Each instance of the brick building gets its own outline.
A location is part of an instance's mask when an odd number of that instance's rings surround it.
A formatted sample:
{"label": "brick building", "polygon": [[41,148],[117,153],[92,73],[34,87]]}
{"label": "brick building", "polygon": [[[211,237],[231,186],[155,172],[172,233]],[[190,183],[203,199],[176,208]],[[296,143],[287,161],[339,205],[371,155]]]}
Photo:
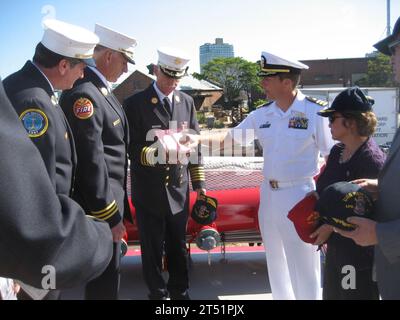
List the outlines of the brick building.
{"label": "brick building", "polygon": [[365,77],[368,69],[368,61],[373,58],[369,57],[365,57],[363,58],[326,59],[316,60],[305,60],[300,61],[311,68],[302,72],[301,85],[304,87],[343,87],[355,85],[355,82]]}

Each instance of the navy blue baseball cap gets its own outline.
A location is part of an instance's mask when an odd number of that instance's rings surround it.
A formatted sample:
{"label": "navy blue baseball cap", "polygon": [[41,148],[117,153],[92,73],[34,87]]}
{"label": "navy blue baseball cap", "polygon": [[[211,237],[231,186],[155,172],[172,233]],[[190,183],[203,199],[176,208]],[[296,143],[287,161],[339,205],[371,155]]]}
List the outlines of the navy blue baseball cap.
{"label": "navy blue baseball cap", "polygon": [[371,111],[374,103],[374,99],[364,94],[364,93],[359,87],[355,86],[355,87],[348,88],[340,93],[336,97],[329,108],[323,109],[317,114],[324,117],[329,117],[335,112],[345,113],[366,112]]}
{"label": "navy blue baseball cap", "polygon": [[193,206],[191,214],[192,219],[199,224],[203,225],[207,225],[213,223],[217,218],[217,209],[218,203],[217,199],[211,197],[204,194],[201,194]]}
{"label": "navy blue baseball cap", "polygon": [[397,45],[400,44],[400,39],[398,39],[398,35],[400,34],[400,17],[399,17],[396,22],[391,35],[373,45],[378,51],[386,55],[392,56],[393,51],[390,49]]}
{"label": "navy blue baseball cap", "polygon": [[319,212],[320,221],[346,231],[354,230],[355,226],[345,220],[349,217],[356,216],[372,219],[374,205],[372,197],[367,191],[359,186],[359,185],[348,182],[342,181],[333,184],[325,188],[320,195],[315,207],[315,211]]}

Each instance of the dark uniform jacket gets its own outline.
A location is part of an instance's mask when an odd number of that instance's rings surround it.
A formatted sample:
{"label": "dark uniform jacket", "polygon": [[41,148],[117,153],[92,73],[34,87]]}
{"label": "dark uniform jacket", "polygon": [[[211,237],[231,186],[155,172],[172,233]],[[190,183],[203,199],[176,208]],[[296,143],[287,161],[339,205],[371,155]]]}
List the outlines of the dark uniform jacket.
{"label": "dark uniform jacket", "polygon": [[376,210],[378,224],[376,228],[378,243],[375,247],[375,259],[378,287],[382,299],[400,299],[400,190],[399,186],[400,178],[400,129],[398,129],[394,138],[386,161],[378,178],[379,194]]}
{"label": "dark uniform jacket", "polygon": [[126,183],[128,163],[127,152],[129,133],[127,120],[122,107],[113,94],[107,89],[102,81],[90,68],[86,68],[84,78],[77,81],[72,90],[64,91],[60,99],[60,103],[68,119],[74,134],[78,158],[78,165],[76,177],[75,197],[88,214],[108,222],[111,228],[119,223],[123,216],[131,220],[127,198]]}
{"label": "dark uniform jacket", "polygon": [[57,194],[72,195],[73,187],[74,174],[76,166],[76,156],[74,142],[71,130],[53,92],[50,84],[46,78],[37,67],[28,61],[21,70],[11,75],[3,81],[4,87],[7,94],[29,136],[35,144],[40,152],[44,161],[49,175]]}
{"label": "dark uniform jacket", "polygon": [[100,275],[108,265],[112,255],[112,236],[107,224],[86,217],[83,211],[76,202],[64,194],[57,194],[54,190],[54,182],[50,180],[40,154],[37,149],[27,136],[26,132],[13,108],[5,95],[2,85],[0,83],[0,107],[1,111],[0,128],[0,190],[0,276],[16,279],[40,288],[43,277],[42,268],[47,265],[53,266],[56,271],[56,288],[60,289],[80,285]]}
{"label": "dark uniform jacket", "polygon": [[154,140],[146,141],[146,135],[151,129],[169,130],[169,121],[176,121],[178,130],[183,127],[194,130],[199,134],[199,129],[193,99],[186,94],[179,91],[174,91],[173,104],[174,102],[172,118],[158,97],[153,84],[143,91],[133,95],[125,101],[124,108],[130,125],[130,143],[129,152],[131,163],[132,187],[133,203],[155,214],[162,212],[167,205],[174,214],[187,209],[188,201],[188,174],[190,173],[193,189],[205,188],[205,176],[199,147],[197,160],[187,165],[175,164],[170,165],[149,163],[148,159],[158,151],[153,148]]}

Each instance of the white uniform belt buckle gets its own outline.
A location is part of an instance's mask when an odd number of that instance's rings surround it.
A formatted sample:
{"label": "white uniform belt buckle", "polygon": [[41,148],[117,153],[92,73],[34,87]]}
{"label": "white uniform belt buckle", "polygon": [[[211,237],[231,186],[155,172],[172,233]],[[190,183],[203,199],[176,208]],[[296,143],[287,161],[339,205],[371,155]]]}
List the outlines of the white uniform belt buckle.
{"label": "white uniform belt buckle", "polygon": [[311,182],[312,180],[312,178],[304,178],[306,179],[302,179],[291,181],[285,181],[269,180],[269,182],[271,189],[276,190],[284,188],[293,187],[299,185],[300,185]]}

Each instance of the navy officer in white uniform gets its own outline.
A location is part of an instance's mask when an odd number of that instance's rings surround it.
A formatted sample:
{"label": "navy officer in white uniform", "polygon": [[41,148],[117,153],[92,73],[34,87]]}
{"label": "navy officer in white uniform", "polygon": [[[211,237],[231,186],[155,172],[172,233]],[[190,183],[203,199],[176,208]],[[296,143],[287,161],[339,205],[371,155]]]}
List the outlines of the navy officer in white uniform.
{"label": "navy officer in white uniform", "polygon": [[[317,113],[327,103],[307,97],[296,88],[299,83],[301,71],[309,67],[295,60],[289,60],[263,51],[261,59],[261,69],[258,75],[262,78],[261,83],[267,97],[270,102],[254,111],[230,133],[236,138],[243,132],[246,140],[257,138],[263,147],[264,166],[263,171],[264,179],[260,192],[259,225],[266,252],[269,279],[272,292],[273,299],[321,299],[320,270],[320,256],[316,246],[303,242],[298,236],[292,223],[287,217],[289,210],[309,192],[315,189],[313,178],[319,171],[318,161],[321,154],[327,157],[333,144],[327,121],[322,117],[318,117]],[[251,141],[238,141],[243,144]],[[248,134],[250,130],[254,130],[252,134]]]}

